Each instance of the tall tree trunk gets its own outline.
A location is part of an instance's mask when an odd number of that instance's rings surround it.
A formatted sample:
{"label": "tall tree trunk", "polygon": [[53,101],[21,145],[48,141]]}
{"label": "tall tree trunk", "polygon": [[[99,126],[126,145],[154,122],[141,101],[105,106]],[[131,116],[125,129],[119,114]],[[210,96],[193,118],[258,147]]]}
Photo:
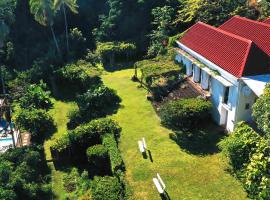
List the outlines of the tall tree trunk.
{"label": "tall tree trunk", "polygon": [[56,38],[53,27],[52,26],[51,24],[50,27],[53,38],[57,51],[57,52],[60,58],[61,56],[62,58],[59,46],[57,41]]}
{"label": "tall tree trunk", "polygon": [[66,41],[67,53],[69,53],[69,45],[68,30],[68,26],[66,13],[66,9],[64,4],[62,4],[63,13],[64,13],[65,27]]}

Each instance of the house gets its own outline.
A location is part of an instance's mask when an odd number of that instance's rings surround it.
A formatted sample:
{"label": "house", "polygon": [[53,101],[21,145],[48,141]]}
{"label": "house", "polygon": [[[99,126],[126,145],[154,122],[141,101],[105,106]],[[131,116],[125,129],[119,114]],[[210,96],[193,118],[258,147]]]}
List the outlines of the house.
{"label": "house", "polygon": [[220,125],[224,126],[229,131],[233,131],[236,124],[240,121],[252,122],[252,106],[258,97],[263,94],[263,91],[267,82],[270,82],[270,24],[235,16],[217,28],[201,22],[199,22],[192,26],[177,43],[178,47],[176,50],[177,54],[175,60],[181,62],[185,67],[185,72],[187,77],[189,77],[203,89],[209,91],[211,100],[213,104],[213,119]]}

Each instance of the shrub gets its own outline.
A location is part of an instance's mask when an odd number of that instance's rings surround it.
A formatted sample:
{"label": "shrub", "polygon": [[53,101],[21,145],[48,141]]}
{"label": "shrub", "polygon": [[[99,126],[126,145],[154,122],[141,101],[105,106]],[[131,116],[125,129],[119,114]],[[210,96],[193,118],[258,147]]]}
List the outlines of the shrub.
{"label": "shrub", "polygon": [[32,107],[32,108],[39,109],[46,109],[46,110],[52,107],[52,102],[50,98],[50,92],[46,91],[47,86],[46,85],[46,84],[42,82],[41,81],[39,85],[33,84],[28,86],[24,94],[23,95],[19,100],[20,106],[25,109]]}
{"label": "shrub", "polygon": [[270,84],[267,84],[266,89],[265,87],[264,93],[256,102],[253,106],[253,110],[252,114],[259,129],[261,129],[270,139],[270,117],[269,113],[270,107]]}
{"label": "shrub", "polygon": [[81,114],[81,112],[80,112],[78,107],[76,107],[76,108],[72,110],[69,112],[67,118],[68,116],[69,122],[67,124],[67,128],[70,130],[74,129],[80,124],[84,122],[85,120]]}
{"label": "shrub", "polygon": [[81,31],[78,28],[74,28],[70,30],[70,35],[69,33],[70,41],[71,50],[70,54],[72,55],[71,57],[76,59],[77,58],[81,57],[86,51],[86,39],[83,35]]}
{"label": "shrub", "polygon": [[199,125],[201,125],[206,121],[208,120],[210,116],[211,104],[210,102],[202,99],[182,99],[180,100],[172,101],[162,106],[160,112],[161,121],[164,126],[175,129],[179,129],[183,128],[190,129],[195,128]]}
{"label": "shrub", "polygon": [[31,138],[33,142],[42,142],[45,138],[46,137],[55,131],[55,125],[52,117],[45,110],[37,109],[29,109],[31,110],[24,109],[20,109],[16,118],[16,122],[18,126],[22,128],[31,133]]}
{"label": "shrub", "polygon": [[63,181],[63,185],[65,189],[66,192],[70,194],[65,195],[67,196],[67,199],[78,199],[78,197],[85,195],[90,188],[90,181],[88,178],[88,172],[86,171],[84,171],[80,174],[77,168],[72,168],[70,173],[64,175]]}
{"label": "shrub", "polygon": [[233,133],[231,133],[228,137],[224,139],[219,143],[219,147],[221,148],[223,153],[228,157],[232,166],[234,170],[239,170],[243,168],[245,164],[249,162],[250,158],[252,155],[256,150],[257,144],[260,142],[261,138],[252,128],[243,122],[242,122],[238,124]]}
{"label": "shrub", "polygon": [[103,145],[98,144],[100,145],[95,145],[88,148],[86,152],[88,160],[88,162],[98,168],[107,168],[108,164],[109,157],[107,148]]}
{"label": "shrub", "polygon": [[103,64],[114,64],[115,60],[119,60],[120,61],[124,59],[127,60],[131,59],[131,58],[136,52],[136,47],[135,45],[131,43],[119,42],[107,42],[103,43],[98,43],[97,46],[96,54],[97,54],[100,60]]}
{"label": "shrub", "polygon": [[123,195],[123,190],[121,185],[116,177],[112,177],[106,176],[104,177],[95,177],[92,183],[92,188],[91,186],[92,192],[92,196],[93,200],[117,200],[122,199]]}
{"label": "shrub", "polygon": [[122,173],[125,169],[124,163],[122,158],[121,155],[120,151],[118,148],[116,140],[113,134],[107,134],[103,136],[102,141],[103,144],[108,150],[109,155],[110,159],[111,167],[111,171],[112,171],[114,175],[118,175]]}
{"label": "shrub", "polygon": [[111,113],[118,107],[121,100],[117,95],[115,91],[103,85],[100,85],[100,86],[89,89],[87,92],[79,96],[77,102],[82,116],[88,120],[101,117],[105,117],[106,115]]}
{"label": "shrub", "polygon": [[247,166],[245,174],[245,179],[244,181],[245,187],[251,197],[255,199],[261,199],[265,200],[270,199],[270,145],[269,140],[260,140],[260,143],[257,145],[258,147],[256,151],[251,157],[250,162]]}
{"label": "shrub", "polygon": [[117,123],[113,119],[101,118],[103,119],[94,120],[86,124],[80,125],[76,129],[69,131],[67,135],[60,138],[54,142],[51,146],[52,154],[55,159],[59,159],[58,156],[59,156],[61,160],[61,155],[66,156],[70,156],[75,155],[70,159],[75,159],[81,156],[83,157],[85,155],[86,149],[90,146],[96,145],[101,143],[101,136],[106,135],[104,134],[110,133],[118,137],[120,133],[121,129]]}
{"label": "shrub", "polygon": [[88,62],[81,60],[80,60],[76,63],[69,64],[64,67],[60,69],[56,72],[57,75],[59,80],[59,84],[61,84],[65,83],[64,87],[65,86],[67,85],[69,86],[69,90],[72,90],[80,92],[85,92],[89,87],[89,85],[97,85],[101,84],[101,80],[99,76],[102,73],[99,69]]}
{"label": "shrub", "polygon": [[52,195],[51,191],[51,187],[49,183],[50,179],[49,172],[45,158],[44,151],[41,147],[32,146],[30,147],[25,147],[10,149],[1,155],[0,160],[0,179],[1,181],[0,198],[8,200],[15,199],[38,199],[41,195],[44,199],[48,199]]}

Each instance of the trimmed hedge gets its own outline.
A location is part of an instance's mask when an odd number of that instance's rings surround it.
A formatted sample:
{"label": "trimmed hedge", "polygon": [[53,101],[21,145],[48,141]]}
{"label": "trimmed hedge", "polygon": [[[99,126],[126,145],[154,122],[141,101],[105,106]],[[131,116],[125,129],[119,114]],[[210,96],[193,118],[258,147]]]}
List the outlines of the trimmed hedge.
{"label": "trimmed hedge", "polygon": [[95,177],[93,181],[91,186],[92,196],[93,200],[116,200],[123,199],[124,193],[123,188],[121,184],[118,179],[119,178],[106,176],[104,177]]}
{"label": "trimmed hedge", "polygon": [[96,145],[101,143],[101,136],[106,135],[104,134],[110,133],[118,137],[120,133],[121,129],[119,125],[112,119],[103,118],[101,119],[94,120],[86,124],[79,126],[75,129],[71,131],[69,131],[67,135],[60,138],[54,142],[51,147],[52,157],[57,160],[66,159],[74,159],[80,157],[80,156],[85,157],[86,149],[90,146]]}
{"label": "trimmed hedge", "polygon": [[103,145],[97,144],[99,145],[95,145],[88,148],[86,152],[88,160],[89,163],[95,165],[97,167],[101,167],[108,161],[109,157],[107,148]]}
{"label": "trimmed hedge", "polygon": [[210,113],[212,106],[210,101],[208,101],[201,99],[196,99],[192,98],[194,99],[184,99],[173,101],[170,102],[162,106],[160,112],[161,123],[165,126],[174,129],[190,129],[195,128],[207,121],[210,117]]}
{"label": "trimmed hedge", "polygon": [[120,151],[118,148],[117,143],[115,137],[111,134],[107,134],[103,136],[102,142],[103,144],[108,150],[109,155],[111,164],[111,170],[114,175],[118,176],[122,175],[121,174],[125,169],[124,163],[122,158],[121,155]]}

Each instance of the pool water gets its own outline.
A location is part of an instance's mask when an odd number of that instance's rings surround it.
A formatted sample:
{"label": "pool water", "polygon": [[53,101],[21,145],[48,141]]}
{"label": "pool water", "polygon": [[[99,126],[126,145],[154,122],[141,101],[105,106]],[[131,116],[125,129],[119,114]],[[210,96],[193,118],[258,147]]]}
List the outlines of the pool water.
{"label": "pool water", "polygon": [[12,138],[0,138],[0,142],[3,141],[12,141]]}

